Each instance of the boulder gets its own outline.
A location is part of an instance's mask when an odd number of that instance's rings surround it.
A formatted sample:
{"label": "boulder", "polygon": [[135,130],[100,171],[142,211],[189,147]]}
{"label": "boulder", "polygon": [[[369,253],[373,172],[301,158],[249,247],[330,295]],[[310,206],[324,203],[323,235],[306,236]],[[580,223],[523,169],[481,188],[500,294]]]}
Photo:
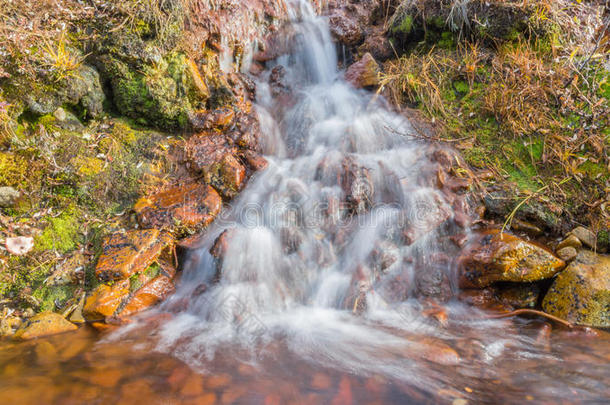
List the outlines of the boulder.
{"label": "boulder", "polygon": [[159,260],[172,263],[173,240],[169,234],[155,229],[135,230],[123,233],[118,232],[106,238],[102,245],[102,254],[99,259],[96,268],[96,275],[98,279],[104,281],[125,279],[138,272],[146,270],[150,265]]}
{"label": "boulder", "polygon": [[597,254],[583,249],[569,266],[557,276],[543,300],[543,309],[547,312],[575,324],[597,327],[610,327],[610,256]]}
{"label": "boulder", "polygon": [[347,70],[345,76],[346,80],[351,83],[355,87],[360,88],[373,87],[379,85],[379,77],[380,69],[378,64],[370,53],[366,53],[359,61],[351,65]]}
{"label": "boulder", "polygon": [[116,282],[111,286],[104,284],[99,285],[87,298],[82,312],[84,317],[89,321],[99,321],[104,320],[108,317],[112,316],[123,302],[128,296],[130,292],[130,280],[122,280],[117,282]]}
{"label": "boulder", "polygon": [[68,321],[62,316],[53,312],[43,312],[34,316],[23,323],[14,334],[14,339],[27,340],[47,336],[70,331],[77,329],[77,326]]}
{"label": "boulder", "polygon": [[329,18],[329,23],[333,37],[339,42],[345,45],[350,46],[358,45],[364,38],[364,32],[355,15],[349,14],[342,10],[336,10]]}
{"label": "boulder", "polygon": [[174,292],[175,288],[170,278],[164,275],[159,275],[150,281],[133,293],[124,307],[117,315],[119,317],[126,317],[146,309],[162,301]]}
{"label": "boulder", "polygon": [[498,230],[489,230],[482,233],[463,253],[459,259],[460,277],[460,286],[467,288],[482,288],[501,281],[514,282],[532,282],[552,277],[565,266],[565,262],[556,257],[548,250],[535,244],[506,233],[502,233]]}
{"label": "boulder", "polygon": [[148,197],[141,198],[134,207],[139,223],[144,227],[158,228],[178,233],[182,233],[185,227],[189,233],[203,229],[211,223],[220,212],[222,205],[221,197],[214,188],[204,184],[192,183],[173,187]]}
{"label": "boulder", "polygon": [[115,105],[121,114],[138,120],[140,124],[148,125],[167,130],[184,129],[189,125],[189,115],[204,103],[209,95],[205,84],[199,75],[197,68],[183,53],[171,53],[162,57],[156,56],[154,62],[145,60],[138,55],[133,62],[127,57],[118,57],[107,55],[98,58],[97,63],[111,87]]}

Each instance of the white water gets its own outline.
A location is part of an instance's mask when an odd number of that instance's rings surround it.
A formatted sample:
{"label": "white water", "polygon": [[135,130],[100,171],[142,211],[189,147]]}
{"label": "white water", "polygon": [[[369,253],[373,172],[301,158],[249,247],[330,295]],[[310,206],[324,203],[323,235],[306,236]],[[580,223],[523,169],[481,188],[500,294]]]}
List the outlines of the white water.
{"label": "white water", "polygon": [[[158,350],[171,353],[202,372],[221,350],[229,350],[251,362],[265,355],[269,346],[279,341],[303,361],[361,375],[382,375],[433,392],[449,387],[462,389],[454,376],[463,371],[465,379],[484,367],[486,380],[495,378],[494,364],[499,357],[552,359],[552,355],[535,350],[532,338],[506,330],[507,321],[483,320],[480,312],[453,301],[445,306],[451,327],[445,327],[421,313],[425,305],[421,285],[427,277],[445,279],[453,290],[455,247],[446,241],[448,235],[462,231],[453,223],[450,205],[430,174],[438,165],[430,160],[430,146],[413,139],[409,121],[389,110],[382,99],[346,84],[337,68],[336,52],[325,19],[316,17],[306,1],[292,2],[293,53],[273,62],[258,84],[257,105],[269,168],[255,175],[240,195],[210,229],[203,248],[189,260],[176,294],[163,304],[162,310],[177,314],[160,328]],[[467,368],[459,369],[451,358],[432,361],[446,366],[436,368],[424,361],[439,353],[442,342],[453,343],[467,341],[471,352]],[[282,66],[285,73],[284,82],[293,88],[285,94],[277,94],[269,83],[273,67]],[[360,173],[369,173],[349,183],[348,189],[365,198],[346,205],[345,164]],[[227,248],[220,265],[209,252],[218,236],[228,229]],[[442,252],[449,260],[434,260]],[[204,284],[207,291],[198,294]]]}

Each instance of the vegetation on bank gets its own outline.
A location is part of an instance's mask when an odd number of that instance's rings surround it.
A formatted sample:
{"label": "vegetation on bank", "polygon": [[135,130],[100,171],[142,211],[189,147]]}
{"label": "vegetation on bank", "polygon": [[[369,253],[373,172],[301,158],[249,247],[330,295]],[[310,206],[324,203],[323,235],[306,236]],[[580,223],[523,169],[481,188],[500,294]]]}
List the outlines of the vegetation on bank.
{"label": "vegetation on bank", "polygon": [[[54,1],[0,0],[0,183],[0,190],[8,190],[7,204],[0,207],[0,307],[21,312],[48,310],[63,311],[96,285],[94,267],[103,236],[118,230],[135,228],[138,224],[131,208],[140,196],[178,177],[179,170],[169,153],[189,130],[191,116],[226,105],[233,109],[236,97],[220,68],[218,55],[221,45],[220,21],[209,21],[214,12],[227,7],[223,2],[200,0]],[[12,255],[5,248],[6,239],[19,236],[33,237],[35,247],[25,256]],[[228,43],[237,58],[246,48],[237,46],[242,37]],[[16,192],[19,198],[8,199]]]}
{"label": "vegetation on bank", "polygon": [[382,83],[396,103],[417,108],[436,122],[440,137],[461,150],[466,161],[475,168],[492,169],[495,174],[486,201],[501,200],[488,204],[494,214],[506,216],[524,200],[521,210],[528,219],[547,230],[563,232],[578,223],[590,226],[603,239],[610,225],[610,208],[608,204],[610,189],[610,82],[608,28],[610,18],[602,2],[590,1],[476,1],[409,0],[400,2],[386,21],[389,37],[398,58],[386,62]]}

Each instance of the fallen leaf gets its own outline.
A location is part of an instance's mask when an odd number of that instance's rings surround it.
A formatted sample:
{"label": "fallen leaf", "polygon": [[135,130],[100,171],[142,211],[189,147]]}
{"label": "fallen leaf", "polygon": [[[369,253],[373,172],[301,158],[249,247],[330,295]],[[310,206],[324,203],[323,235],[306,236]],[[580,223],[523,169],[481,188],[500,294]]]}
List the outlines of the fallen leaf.
{"label": "fallen leaf", "polygon": [[28,253],[32,249],[34,245],[34,241],[32,237],[25,237],[22,236],[18,237],[7,238],[5,245],[9,253],[16,255],[24,255]]}

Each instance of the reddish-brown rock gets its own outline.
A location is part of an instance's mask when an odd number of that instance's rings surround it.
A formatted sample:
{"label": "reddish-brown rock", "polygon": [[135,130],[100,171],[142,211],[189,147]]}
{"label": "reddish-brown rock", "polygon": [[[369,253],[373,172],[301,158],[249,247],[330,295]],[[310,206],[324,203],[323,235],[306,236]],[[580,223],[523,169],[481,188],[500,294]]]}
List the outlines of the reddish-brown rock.
{"label": "reddish-brown rock", "polygon": [[144,270],[157,260],[164,260],[172,263],[172,254],[173,240],[169,234],[155,229],[149,229],[147,230],[134,230],[123,233],[119,232],[112,235],[103,242],[102,249],[103,252],[98,261],[96,268],[96,275],[99,279],[104,281],[125,279],[136,273]]}
{"label": "reddish-brown rock", "polygon": [[370,53],[366,53],[359,61],[351,65],[347,70],[345,76],[346,80],[351,83],[354,87],[361,88],[378,86],[379,82],[379,77],[380,69],[378,64]]}
{"label": "reddish-brown rock", "polygon": [[119,317],[126,317],[146,309],[162,301],[174,292],[175,288],[170,278],[164,275],[159,275],[133,293],[124,307],[118,314]]}
{"label": "reddish-brown rock", "polygon": [[86,300],[83,310],[84,317],[89,321],[99,321],[104,320],[108,317],[113,316],[116,311],[123,302],[128,297],[130,290],[130,280],[122,280],[117,282],[116,282],[111,286],[104,284],[99,285],[90,295]]}
{"label": "reddish-brown rock", "polygon": [[372,206],[373,202],[374,186],[369,169],[360,165],[350,157],[343,159],[341,173],[340,184],[345,196],[347,205],[350,211],[357,214],[361,214],[367,211]]}
{"label": "reddish-brown rock", "polygon": [[363,30],[355,16],[347,13],[342,10],[336,10],[330,17],[330,21],[329,21],[332,34],[338,42],[350,46],[357,45],[362,42],[364,35]]}
{"label": "reddish-brown rock", "polygon": [[138,201],[134,208],[138,217],[139,223],[143,226],[176,231],[177,226],[185,227],[191,230],[200,230],[210,224],[220,212],[222,205],[221,198],[214,188],[204,184],[197,184],[193,183],[171,188]]}

